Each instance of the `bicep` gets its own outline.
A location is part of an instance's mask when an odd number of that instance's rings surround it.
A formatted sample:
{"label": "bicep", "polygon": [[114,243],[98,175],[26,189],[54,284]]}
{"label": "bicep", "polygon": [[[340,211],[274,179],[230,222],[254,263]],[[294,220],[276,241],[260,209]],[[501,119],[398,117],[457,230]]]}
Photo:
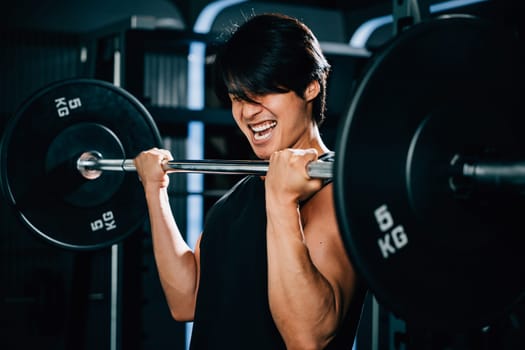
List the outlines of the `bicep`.
{"label": "bicep", "polygon": [[199,288],[200,280],[200,245],[202,237],[202,232],[195,243],[194,252],[195,264],[196,268],[195,293],[195,302],[196,300]]}
{"label": "bicep", "polygon": [[323,188],[316,196],[315,201],[309,209],[307,221],[304,227],[304,236],[312,262],[318,270],[332,287],[336,301],[343,313],[348,306],[349,301],[356,287],[356,277],[354,269],[348,257],[338,225],[334,207],[331,186],[328,188]]}

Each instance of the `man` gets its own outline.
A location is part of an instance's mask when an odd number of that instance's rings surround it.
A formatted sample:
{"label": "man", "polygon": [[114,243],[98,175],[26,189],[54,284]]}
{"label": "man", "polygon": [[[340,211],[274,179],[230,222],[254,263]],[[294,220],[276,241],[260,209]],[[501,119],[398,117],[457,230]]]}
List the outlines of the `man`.
{"label": "man", "polygon": [[203,232],[193,252],[185,243],[178,229],[169,206],[167,191],[169,179],[159,164],[173,157],[168,151],[156,149],[145,151],[136,157],[135,163],[144,188],[149,210],[155,257],[163,289],[173,317],[177,320],[194,320],[191,349],[351,349],[365,293],[346,254],[335,216],[332,184],[309,178],[305,170],[308,163],[329,152],[320,135],[318,127],[324,121],[326,82],[330,68],[313,33],[297,19],[275,14],[253,16],[237,29],[217,54],[216,67],[227,89],[235,122],[247,138],[256,156],[271,162],[265,177],[247,176],[216,203],[207,216]]}

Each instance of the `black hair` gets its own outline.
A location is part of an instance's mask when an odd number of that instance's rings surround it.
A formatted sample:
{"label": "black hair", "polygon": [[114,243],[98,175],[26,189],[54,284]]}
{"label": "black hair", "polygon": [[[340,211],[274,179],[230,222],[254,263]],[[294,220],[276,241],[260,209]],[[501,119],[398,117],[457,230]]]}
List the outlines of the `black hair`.
{"label": "black hair", "polygon": [[215,67],[218,79],[222,81],[229,93],[243,100],[252,101],[253,96],[275,93],[295,92],[298,96],[303,97],[306,88],[312,81],[317,80],[320,85],[320,92],[314,101],[313,110],[313,117],[318,126],[325,119],[326,99],[326,83],[330,69],[330,66],[323,54],[317,39],[312,32],[306,25],[295,18],[280,14],[262,14],[253,16],[232,32],[230,37],[220,48],[216,56]]}

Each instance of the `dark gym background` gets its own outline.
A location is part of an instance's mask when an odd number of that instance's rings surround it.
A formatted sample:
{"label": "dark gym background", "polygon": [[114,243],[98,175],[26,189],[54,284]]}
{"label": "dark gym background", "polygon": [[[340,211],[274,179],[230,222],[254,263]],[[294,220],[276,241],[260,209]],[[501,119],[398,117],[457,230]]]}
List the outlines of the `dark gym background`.
{"label": "dark gym background", "polygon": [[[364,23],[391,15],[392,0],[215,1],[197,0],[115,0],[65,1],[8,0],[2,7],[0,29],[0,132],[26,98],[49,83],[66,78],[89,77],[117,83],[143,102],[157,123],[166,147],[181,159],[195,151],[205,158],[242,159],[252,158],[225,105],[214,95],[210,69],[218,30],[252,12],[274,11],[295,15],[303,19],[316,33],[333,67],[328,90],[328,120],[322,129],[329,146],[333,146],[338,121],[352,95],[352,89],[368,57],[391,37],[392,29],[388,21],[376,26],[364,39],[356,36]],[[0,349],[98,349],[186,349],[187,325],[171,319],[157,277],[147,225],[124,241],[110,248],[85,252],[67,250],[44,241],[21,224],[3,196],[0,205]],[[486,330],[474,330],[468,334],[430,334],[417,330],[407,330],[404,323],[369,296],[365,305],[355,349],[405,349],[407,337],[417,338],[421,349],[492,349],[491,344],[498,344],[498,348],[516,349],[523,344],[523,325],[502,324],[496,333]],[[189,232],[196,227],[191,219],[195,206],[187,204],[194,198],[197,202],[197,218],[201,218],[212,203],[239,178],[232,176],[202,176],[200,185],[193,189],[186,175],[174,175],[170,192],[181,231]],[[429,1],[436,13],[459,12],[493,18],[509,23],[524,20],[520,1]],[[207,51],[198,65],[204,76],[204,84],[191,81],[193,43],[207,44]],[[75,220],[56,213],[56,220]],[[524,322],[516,313],[515,322]]]}

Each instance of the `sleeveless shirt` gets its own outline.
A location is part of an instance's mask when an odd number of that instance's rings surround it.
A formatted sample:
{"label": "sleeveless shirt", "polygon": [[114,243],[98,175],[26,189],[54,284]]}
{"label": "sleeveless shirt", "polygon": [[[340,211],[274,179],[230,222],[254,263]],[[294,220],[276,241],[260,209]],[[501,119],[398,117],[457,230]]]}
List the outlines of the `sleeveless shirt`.
{"label": "sleeveless shirt", "polygon": [[[266,217],[264,181],[258,176],[247,176],[237,183],[230,191],[217,201],[207,214],[202,237],[200,243],[200,277],[190,350],[216,349],[241,350],[273,350],[286,349],[284,342],[274,322],[270,311],[268,299],[267,274]],[[330,345],[328,349],[351,349],[355,329],[344,336],[345,340],[336,338]],[[356,323],[351,321],[352,329]]]}

